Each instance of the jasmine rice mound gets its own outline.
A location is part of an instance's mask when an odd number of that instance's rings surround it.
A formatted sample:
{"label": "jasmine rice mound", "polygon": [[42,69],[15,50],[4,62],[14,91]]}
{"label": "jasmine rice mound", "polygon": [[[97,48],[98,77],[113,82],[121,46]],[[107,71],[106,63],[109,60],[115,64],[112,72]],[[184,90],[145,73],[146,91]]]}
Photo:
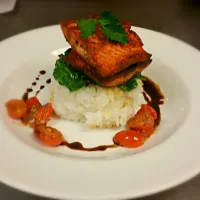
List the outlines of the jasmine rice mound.
{"label": "jasmine rice mound", "polygon": [[135,115],[140,108],[142,104],[146,103],[142,93],[143,92],[142,81],[137,79],[138,84],[137,88],[132,90],[128,92],[123,91],[117,87],[111,88],[105,88],[95,85],[91,85],[82,88],[76,91],[70,92],[66,87],[61,85],[54,79],[52,81],[52,87],[51,100],[54,110],[58,116],[65,119],[73,121],[82,122],[86,124],[92,128],[103,128],[114,127],[125,126],[127,121],[133,116]]}

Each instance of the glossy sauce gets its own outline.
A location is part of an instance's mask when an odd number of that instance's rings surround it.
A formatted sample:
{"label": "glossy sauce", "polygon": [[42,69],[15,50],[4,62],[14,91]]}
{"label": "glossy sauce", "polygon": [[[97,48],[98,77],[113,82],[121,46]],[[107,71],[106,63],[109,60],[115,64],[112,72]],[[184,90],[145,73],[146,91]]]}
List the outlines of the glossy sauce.
{"label": "glossy sauce", "polygon": [[46,71],[44,70],[42,70],[38,73],[41,75],[47,74],[46,73]]}
{"label": "glossy sauce", "polygon": [[110,145],[102,145],[95,147],[91,148],[87,148],[83,147],[83,145],[79,142],[74,142],[70,143],[66,141],[65,141],[59,145],[62,146],[66,146],[71,149],[76,150],[87,151],[91,151],[89,152],[94,151],[104,151],[109,148],[113,148],[118,147],[114,144]]}
{"label": "glossy sauce", "polygon": [[147,81],[143,81],[143,87],[144,91],[143,93],[144,97],[147,102],[148,105],[152,107],[156,111],[157,115],[157,119],[155,121],[155,128],[160,124],[161,118],[160,105],[163,104],[164,104],[164,96],[161,91],[158,85],[151,80],[150,78],[146,77],[145,76],[146,80]]}
{"label": "glossy sauce", "polygon": [[47,79],[46,82],[48,84],[52,83],[51,82],[51,78],[49,79]]}
{"label": "glossy sauce", "polygon": [[23,93],[22,100],[26,101],[28,98],[29,93],[30,93],[34,90],[31,88],[27,88],[25,93],[24,94]]}
{"label": "glossy sauce", "polygon": [[[35,79],[36,81],[32,82],[32,86],[31,88],[27,88],[25,93],[23,94],[22,99],[22,100],[26,101],[28,98],[30,92],[34,92],[33,91],[32,87],[38,85],[37,84],[37,80],[38,82],[39,81],[39,77],[42,75],[46,74],[46,71],[44,70],[40,70],[42,71],[39,71],[38,75]],[[35,96],[37,96],[41,90],[45,88],[45,86],[43,85],[41,85],[39,90],[37,91],[36,92]],[[51,79],[47,79],[46,82],[47,84],[51,83]]]}
{"label": "glossy sauce", "polygon": [[39,90],[37,91],[35,96],[37,96],[40,92],[41,90],[45,88],[45,86],[43,85],[41,85]]}
{"label": "glossy sauce", "polygon": [[37,82],[33,82],[32,85],[32,86],[36,86],[37,84]]}

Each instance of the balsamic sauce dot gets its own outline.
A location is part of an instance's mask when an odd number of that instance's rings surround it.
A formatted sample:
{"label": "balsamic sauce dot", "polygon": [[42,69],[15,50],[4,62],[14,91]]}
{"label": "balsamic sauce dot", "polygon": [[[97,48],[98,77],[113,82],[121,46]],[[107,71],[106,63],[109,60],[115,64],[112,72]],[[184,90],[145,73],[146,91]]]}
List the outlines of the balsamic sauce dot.
{"label": "balsamic sauce dot", "polygon": [[44,89],[45,86],[43,84],[41,87],[40,85],[40,90]]}
{"label": "balsamic sauce dot", "polygon": [[26,90],[28,93],[33,91],[33,89],[31,88],[27,88],[27,90]]}
{"label": "balsamic sauce dot", "polygon": [[51,82],[51,78],[45,81],[47,82],[45,83],[50,84]]}
{"label": "balsamic sauce dot", "polygon": [[37,84],[38,83],[34,82],[33,81],[32,86],[36,86]]}
{"label": "balsamic sauce dot", "polygon": [[42,70],[39,72],[41,76],[42,75],[43,75],[47,72],[44,70]]}

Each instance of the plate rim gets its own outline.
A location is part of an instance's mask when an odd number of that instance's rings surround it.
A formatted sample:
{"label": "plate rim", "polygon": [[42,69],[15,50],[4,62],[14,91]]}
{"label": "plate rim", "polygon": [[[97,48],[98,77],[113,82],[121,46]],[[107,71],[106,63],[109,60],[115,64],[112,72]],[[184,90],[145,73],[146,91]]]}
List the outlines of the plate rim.
{"label": "plate rim", "polygon": [[[141,194],[137,195],[133,196],[135,195],[131,194],[124,196],[124,193],[120,198],[118,193],[116,196],[110,197],[108,198],[111,199],[131,198],[135,198],[149,195],[154,194],[158,192],[164,191],[168,189],[172,188],[189,180],[197,175],[200,171],[200,166],[196,168],[195,167],[193,172],[188,173],[184,178],[174,181],[173,184],[171,182],[168,186],[167,184],[164,186],[160,187],[160,189],[148,190],[150,191],[145,194],[141,195]],[[70,198],[68,197],[59,197],[56,195],[51,194],[50,196],[46,193],[38,192],[38,191],[25,186],[24,184],[20,185],[17,180],[15,185],[15,183],[11,180],[6,180],[5,176],[2,181],[2,177],[4,176],[0,176],[0,178],[1,182],[5,183],[5,184],[18,189],[25,192],[30,193],[36,194],[40,196],[52,197],[57,198]],[[47,26],[26,31],[10,37],[0,42],[0,48],[3,43],[5,45],[6,43],[17,39],[17,37],[23,37],[23,36],[36,31],[44,31],[48,29],[54,29],[59,26],[57,25],[50,25],[52,26]],[[179,43],[181,42],[184,46],[187,45],[187,47],[191,49],[191,48],[199,53],[200,53],[198,49],[181,40],[163,33],[152,30],[134,26],[134,28],[135,28],[142,31],[143,30],[151,31],[155,34],[161,34],[163,38],[163,36],[178,42]],[[17,139],[11,138],[20,145],[24,146],[26,144],[23,144],[19,141],[15,140]],[[92,197],[80,198],[83,199],[94,199],[94,197],[90,196]],[[164,141],[165,145],[170,142],[169,141],[170,137],[167,141]],[[108,197],[107,194],[105,198],[103,197],[99,199],[104,199]],[[2,128],[1,125],[3,124],[0,124],[0,128]],[[74,197],[72,197],[76,199],[78,198]],[[98,199],[98,198],[95,197],[95,199]]]}

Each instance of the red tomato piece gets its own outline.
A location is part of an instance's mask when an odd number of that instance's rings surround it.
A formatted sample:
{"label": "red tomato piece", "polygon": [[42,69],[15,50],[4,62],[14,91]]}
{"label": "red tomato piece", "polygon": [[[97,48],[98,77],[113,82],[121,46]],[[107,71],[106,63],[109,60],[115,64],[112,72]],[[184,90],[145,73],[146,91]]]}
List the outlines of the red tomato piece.
{"label": "red tomato piece", "polygon": [[35,118],[37,113],[41,106],[33,106],[26,114],[23,118],[23,122],[26,124],[28,124],[28,123],[33,121]]}
{"label": "red tomato piece", "polygon": [[13,100],[9,100],[6,104],[7,111],[9,116],[12,118],[16,119],[20,119],[20,118],[24,117],[27,111],[27,107],[25,102],[23,100],[15,99],[11,99]]}
{"label": "red tomato piece", "polygon": [[113,140],[114,142],[115,143],[119,145],[127,148],[136,148],[142,145],[143,145],[144,141],[144,138],[141,131],[137,130],[124,130],[119,132],[114,136]]}
{"label": "red tomato piece", "polygon": [[154,127],[150,127],[152,128],[140,130],[142,133],[142,135],[146,138],[150,137],[152,135],[154,131]]}
{"label": "red tomato piece", "polygon": [[29,110],[33,107],[40,107],[41,105],[41,104],[38,99],[37,97],[32,97],[26,100],[28,101],[26,101],[27,107],[28,111]]}
{"label": "red tomato piece", "polygon": [[37,112],[42,106],[38,99],[36,98],[38,97],[32,97],[28,99],[27,99],[26,103],[28,112],[27,113],[23,118],[23,122],[26,124],[33,121],[35,119]]}
{"label": "red tomato piece", "polygon": [[152,115],[144,111],[140,112],[138,112],[135,116],[128,120],[127,124],[130,129],[134,129],[141,130],[146,129],[144,130],[151,129],[154,125],[154,119]]}
{"label": "red tomato piece", "polygon": [[142,105],[141,109],[139,110],[135,116],[128,120],[127,125],[130,129],[135,130],[140,130],[142,131],[144,136],[147,137],[148,137],[152,134],[154,130],[154,125],[156,117],[157,119],[157,114],[155,110],[151,107],[147,105]]}
{"label": "red tomato piece", "polygon": [[61,132],[54,128],[42,125],[39,125],[35,127],[34,132],[35,136],[44,144],[48,146],[55,147],[61,144],[64,140],[62,135]]}
{"label": "red tomato piece", "polygon": [[41,124],[46,124],[49,120],[52,114],[53,110],[52,105],[49,103],[43,106],[37,111],[34,122],[36,125]]}
{"label": "red tomato piece", "polygon": [[152,107],[147,104],[144,104],[140,107],[142,108],[138,111],[141,112],[139,111],[144,111],[150,113],[156,121],[157,117],[157,113]]}

